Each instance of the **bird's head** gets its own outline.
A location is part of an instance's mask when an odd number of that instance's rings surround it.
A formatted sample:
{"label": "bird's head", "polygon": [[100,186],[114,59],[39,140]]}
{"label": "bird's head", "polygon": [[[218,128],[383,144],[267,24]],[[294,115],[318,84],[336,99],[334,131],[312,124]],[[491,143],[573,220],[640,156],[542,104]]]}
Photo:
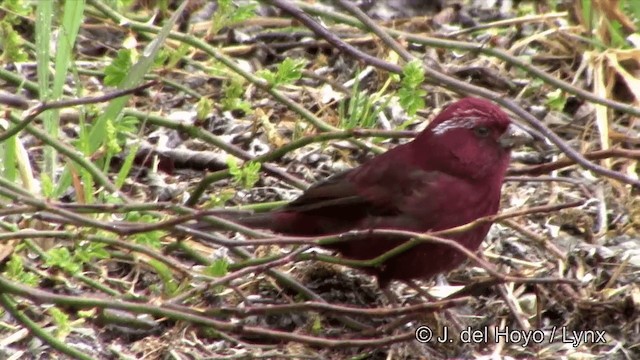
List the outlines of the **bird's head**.
{"label": "bird's head", "polygon": [[436,170],[460,177],[479,180],[495,176],[503,179],[510,157],[510,149],[531,139],[530,135],[513,124],[508,116],[497,106],[486,100],[477,98],[463,98],[444,109],[413,142],[412,148],[417,161],[427,170]]}

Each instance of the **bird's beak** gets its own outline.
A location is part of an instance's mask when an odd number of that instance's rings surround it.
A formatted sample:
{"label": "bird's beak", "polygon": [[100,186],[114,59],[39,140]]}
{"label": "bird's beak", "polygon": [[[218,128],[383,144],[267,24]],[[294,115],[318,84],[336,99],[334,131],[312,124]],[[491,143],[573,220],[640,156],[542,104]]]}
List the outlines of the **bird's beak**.
{"label": "bird's beak", "polygon": [[533,141],[533,137],[528,133],[524,130],[514,124],[510,124],[505,132],[498,140],[501,147],[509,149],[515,147],[530,143]]}

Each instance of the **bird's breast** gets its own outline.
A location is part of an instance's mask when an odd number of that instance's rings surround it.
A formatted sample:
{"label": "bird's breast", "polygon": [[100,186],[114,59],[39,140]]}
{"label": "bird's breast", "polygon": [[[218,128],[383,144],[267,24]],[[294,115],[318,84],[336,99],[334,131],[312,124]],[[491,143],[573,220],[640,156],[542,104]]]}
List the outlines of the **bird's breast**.
{"label": "bird's breast", "polygon": [[[425,187],[422,193],[417,193],[407,205],[406,212],[420,224],[416,231],[439,231],[463,225],[482,217],[496,214],[498,210],[500,201],[500,186],[496,186],[468,181],[445,181],[434,187]],[[490,226],[480,226],[486,231],[481,231],[483,238]]]}

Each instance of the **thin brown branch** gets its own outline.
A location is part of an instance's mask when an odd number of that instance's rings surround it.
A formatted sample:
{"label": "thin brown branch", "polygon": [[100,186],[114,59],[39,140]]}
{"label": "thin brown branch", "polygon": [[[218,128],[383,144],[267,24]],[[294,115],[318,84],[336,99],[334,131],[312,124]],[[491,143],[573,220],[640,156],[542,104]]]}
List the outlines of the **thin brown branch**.
{"label": "thin brown branch", "polygon": [[225,307],[214,310],[217,312],[228,313],[243,318],[250,316],[292,312],[314,311],[322,313],[340,314],[356,316],[385,317],[394,317],[403,315],[437,311],[466,304],[470,298],[459,297],[459,298],[442,301],[436,301],[403,307],[389,308],[378,308],[366,309],[347,306],[315,302],[309,302],[290,304],[280,304],[268,305],[257,307]]}
{"label": "thin brown branch", "polygon": [[37,116],[47,110],[65,108],[79,105],[83,105],[106,102],[119,97],[130,95],[134,93],[148,88],[157,84],[157,80],[154,80],[132,88],[114,91],[103,95],[91,97],[85,97],[77,99],[68,99],[56,101],[39,103],[27,111],[27,115],[22,121],[0,135],[0,143],[13,136],[29,125]]}
{"label": "thin brown branch", "polygon": [[[577,164],[575,160],[570,158],[565,158],[549,163],[510,169],[508,172],[509,175],[536,175],[547,174],[553,171]],[[640,160],[640,150],[634,150],[618,148],[611,148],[609,149],[601,150],[585,153],[584,158],[591,160],[601,160],[611,158],[624,158],[636,160]]]}
{"label": "thin brown branch", "polygon": [[78,309],[98,308],[103,309],[111,308],[138,313],[144,313],[211,327],[217,330],[232,333],[263,337],[264,338],[287,342],[291,341],[311,345],[332,348],[367,347],[384,346],[413,339],[414,335],[413,331],[402,333],[398,335],[376,338],[347,339],[343,340],[326,338],[263,328],[256,326],[247,326],[242,323],[235,323],[217,320],[205,315],[199,315],[174,309],[167,306],[133,302],[120,299],[109,300],[87,296],[75,296],[63,295],[21,285],[0,276],[0,292],[27,298],[37,303],[48,303]]}

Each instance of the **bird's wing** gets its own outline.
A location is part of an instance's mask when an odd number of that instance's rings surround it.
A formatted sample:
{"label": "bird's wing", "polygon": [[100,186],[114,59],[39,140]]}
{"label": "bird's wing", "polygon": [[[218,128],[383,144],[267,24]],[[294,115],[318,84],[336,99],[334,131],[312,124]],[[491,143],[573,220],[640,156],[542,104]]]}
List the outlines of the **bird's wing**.
{"label": "bird's wing", "polygon": [[402,213],[405,205],[414,202],[416,194],[423,193],[424,189],[434,182],[438,176],[439,172],[429,172],[417,169],[408,171],[407,168],[396,162],[385,162],[385,163],[353,169],[335,175],[312,186],[298,198],[280,210],[288,212],[304,213],[323,216],[338,216],[343,214],[352,219],[370,216],[394,216]]}
{"label": "bird's wing", "polygon": [[281,210],[285,211],[302,212],[315,212],[324,209],[339,207],[344,206],[351,207],[349,206],[365,205],[367,200],[358,194],[355,184],[348,179],[352,169],[334,175],[322,181],[317,182],[309,188],[298,198],[284,206]]}

